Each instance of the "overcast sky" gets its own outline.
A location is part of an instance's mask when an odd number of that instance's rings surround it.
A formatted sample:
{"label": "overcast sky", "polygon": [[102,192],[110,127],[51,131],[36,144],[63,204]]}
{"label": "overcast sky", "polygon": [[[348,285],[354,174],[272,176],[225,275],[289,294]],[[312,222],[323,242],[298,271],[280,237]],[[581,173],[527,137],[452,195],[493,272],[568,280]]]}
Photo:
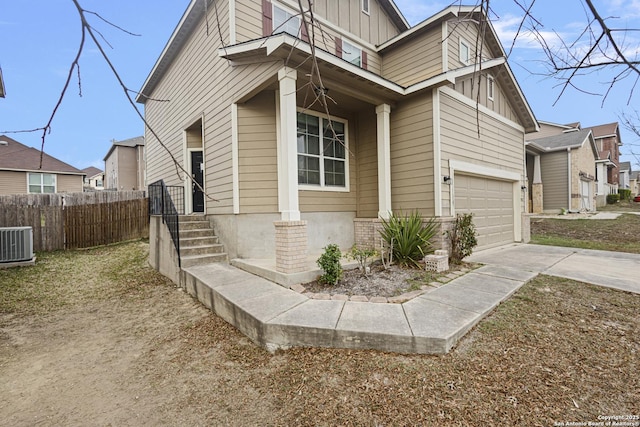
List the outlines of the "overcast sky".
{"label": "overcast sky", "polygon": [[[77,12],[71,0],[36,0],[30,1],[0,0],[0,60],[7,93],[5,99],[0,99],[0,131],[36,129],[46,124],[59,95],[80,41],[81,35]],[[72,85],[53,123],[51,134],[47,136],[46,152],[80,169],[90,166],[104,167],[103,159],[113,140],[126,139],[144,134],[144,128],[124,96],[122,90],[93,45],[89,42],[81,58],[82,97],[79,93],[77,76],[72,81]],[[107,52],[128,86],[136,91],[140,88],[186,8],[190,0],[153,1],[149,0],[114,0],[108,1],[80,0],[84,8],[98,13],[106,19],[140,36],[127,35],[92,18],[95,25],[113,47]],[[536,74],[544,72],[544,58],[539,47],[525,33],[508,60],[538,120],[565,123],[580,121],[584,127],[617,121],[622,112],[631,113],[638,102],[638,96],[633,97],[628,105],[631,85],[623,83],[615,87],[603,106],[601,97],[584,94],[572,88],[553,106],[561,90],[555,81]],[[580,0],[538,0],[533,13],[544,25],[543,31],[549,43],[557,43],[560,37],[572,41],[585,24],[585,13]],[[603,15],[610,18],[613,27],[640,28],[640,0],[600,0],[595,3]],[[519,22],[520,11],[511,0],[492,1],[494,25],[507,51]],[[412,26],[452,3],[425,0],[397,0],[396,3]],[[602,85],[610,76],[606,74],[591,74],[580,78],[581,88],[596,93],[602,93],[607,89]],[[24,144],[39,148],[42,135],[38,133],[8,134]],[[623,129],[623,160],[634,161],[628,154],[632,144],[638,144],[638,137]],[[624,42],[627,48],[639,46],[633,34]]]}

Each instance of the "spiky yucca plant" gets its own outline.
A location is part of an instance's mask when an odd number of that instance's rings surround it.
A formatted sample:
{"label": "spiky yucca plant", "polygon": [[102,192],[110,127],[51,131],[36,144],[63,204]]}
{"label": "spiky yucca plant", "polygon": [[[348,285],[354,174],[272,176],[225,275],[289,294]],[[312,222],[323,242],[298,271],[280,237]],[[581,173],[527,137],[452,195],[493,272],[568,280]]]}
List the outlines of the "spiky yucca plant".
{"label": "spiky yucca plant", "polygon": [[379,232],[389,246],[393,248],[392,253],[394,259],[403,266],[419,266],[417,262],[427,254],[433,252],[433,246],[431,241],[437,232],[438,228],[438,224],[433,217],[425,222],[421,214],[414,210],[411,214],[406,214],[402,218],[393,212],[388,220],[382,219],[383,229]]}

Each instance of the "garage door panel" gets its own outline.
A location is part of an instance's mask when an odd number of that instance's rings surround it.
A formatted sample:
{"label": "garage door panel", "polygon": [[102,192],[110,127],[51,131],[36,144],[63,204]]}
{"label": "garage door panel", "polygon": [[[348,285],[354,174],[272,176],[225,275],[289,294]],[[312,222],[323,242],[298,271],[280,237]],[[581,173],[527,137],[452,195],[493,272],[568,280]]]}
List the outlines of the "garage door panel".
{"label": "garage door panel", "polygon": [[456,174],[454,181],[455,189],[455,208],[457,213],[474,213],[474,223],[478,232],[478,248],[485,248],[513,242],[514,230],[513,194],[512,183],[488,178]]}

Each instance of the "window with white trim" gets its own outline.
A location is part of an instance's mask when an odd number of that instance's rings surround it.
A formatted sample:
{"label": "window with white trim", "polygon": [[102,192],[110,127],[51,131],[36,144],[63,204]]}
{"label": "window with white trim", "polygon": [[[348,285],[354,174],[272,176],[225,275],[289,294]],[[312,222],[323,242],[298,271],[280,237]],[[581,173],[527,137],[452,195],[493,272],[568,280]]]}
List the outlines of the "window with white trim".
{"label": "window with white trim", "polygon": [[459,53],[460,61],[464,64],[469,64],[471,57],[471,51],[469,43],[465,40],[461,38],[460,37],[459,44]]}
{"label": "window with white trim", "polygon": [[362,66],[362,50],[358,47],[350,43],[343,39],[342,44],[342,58],[353,64],[357,66]]}
{"label": "window with white trim", "polygon": [[292,35],[298,37],[300,32],[301,22],[299,15],[274,4],[273,7],[273,33],[279,33],[284,32]]}
{"label": "window with white trim", "polygon": [[494,99],[495,84],[494,79],[491,75],[487,75],[487,95],[488,99],[493,101]]}
{"label": "window with white trim", "polygon": [[347,142],[346,138],[347,122],[338,119],[330,120],[324,117],[298,112],[297,117],[298,182],[300,186],[315,187],[325,189],[347,189],[348,175]]}
{"label": "window with white trim", "polygon": [[370,4],[369,0],[362,0],[362,12],[363,12],[368,15],[369,13],[370,15]]}
{"label": "window with white trim", "polygon": [[36,173],[28,173],[28,193],[56,193],[56,174]]}

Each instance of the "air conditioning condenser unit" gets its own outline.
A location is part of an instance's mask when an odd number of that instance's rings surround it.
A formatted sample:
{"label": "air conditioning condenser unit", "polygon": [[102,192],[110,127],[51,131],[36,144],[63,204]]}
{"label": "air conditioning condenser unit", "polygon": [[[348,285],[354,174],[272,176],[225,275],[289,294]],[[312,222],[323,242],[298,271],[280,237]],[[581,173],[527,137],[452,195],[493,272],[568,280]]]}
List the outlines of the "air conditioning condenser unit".
{"label": "air conditioning condenser unit", "polygon": [[13,262],[28,261],[34,259],[33,246],[33,238],[32,227],[2,227],[0,230],[0,263],[7,262]]}

